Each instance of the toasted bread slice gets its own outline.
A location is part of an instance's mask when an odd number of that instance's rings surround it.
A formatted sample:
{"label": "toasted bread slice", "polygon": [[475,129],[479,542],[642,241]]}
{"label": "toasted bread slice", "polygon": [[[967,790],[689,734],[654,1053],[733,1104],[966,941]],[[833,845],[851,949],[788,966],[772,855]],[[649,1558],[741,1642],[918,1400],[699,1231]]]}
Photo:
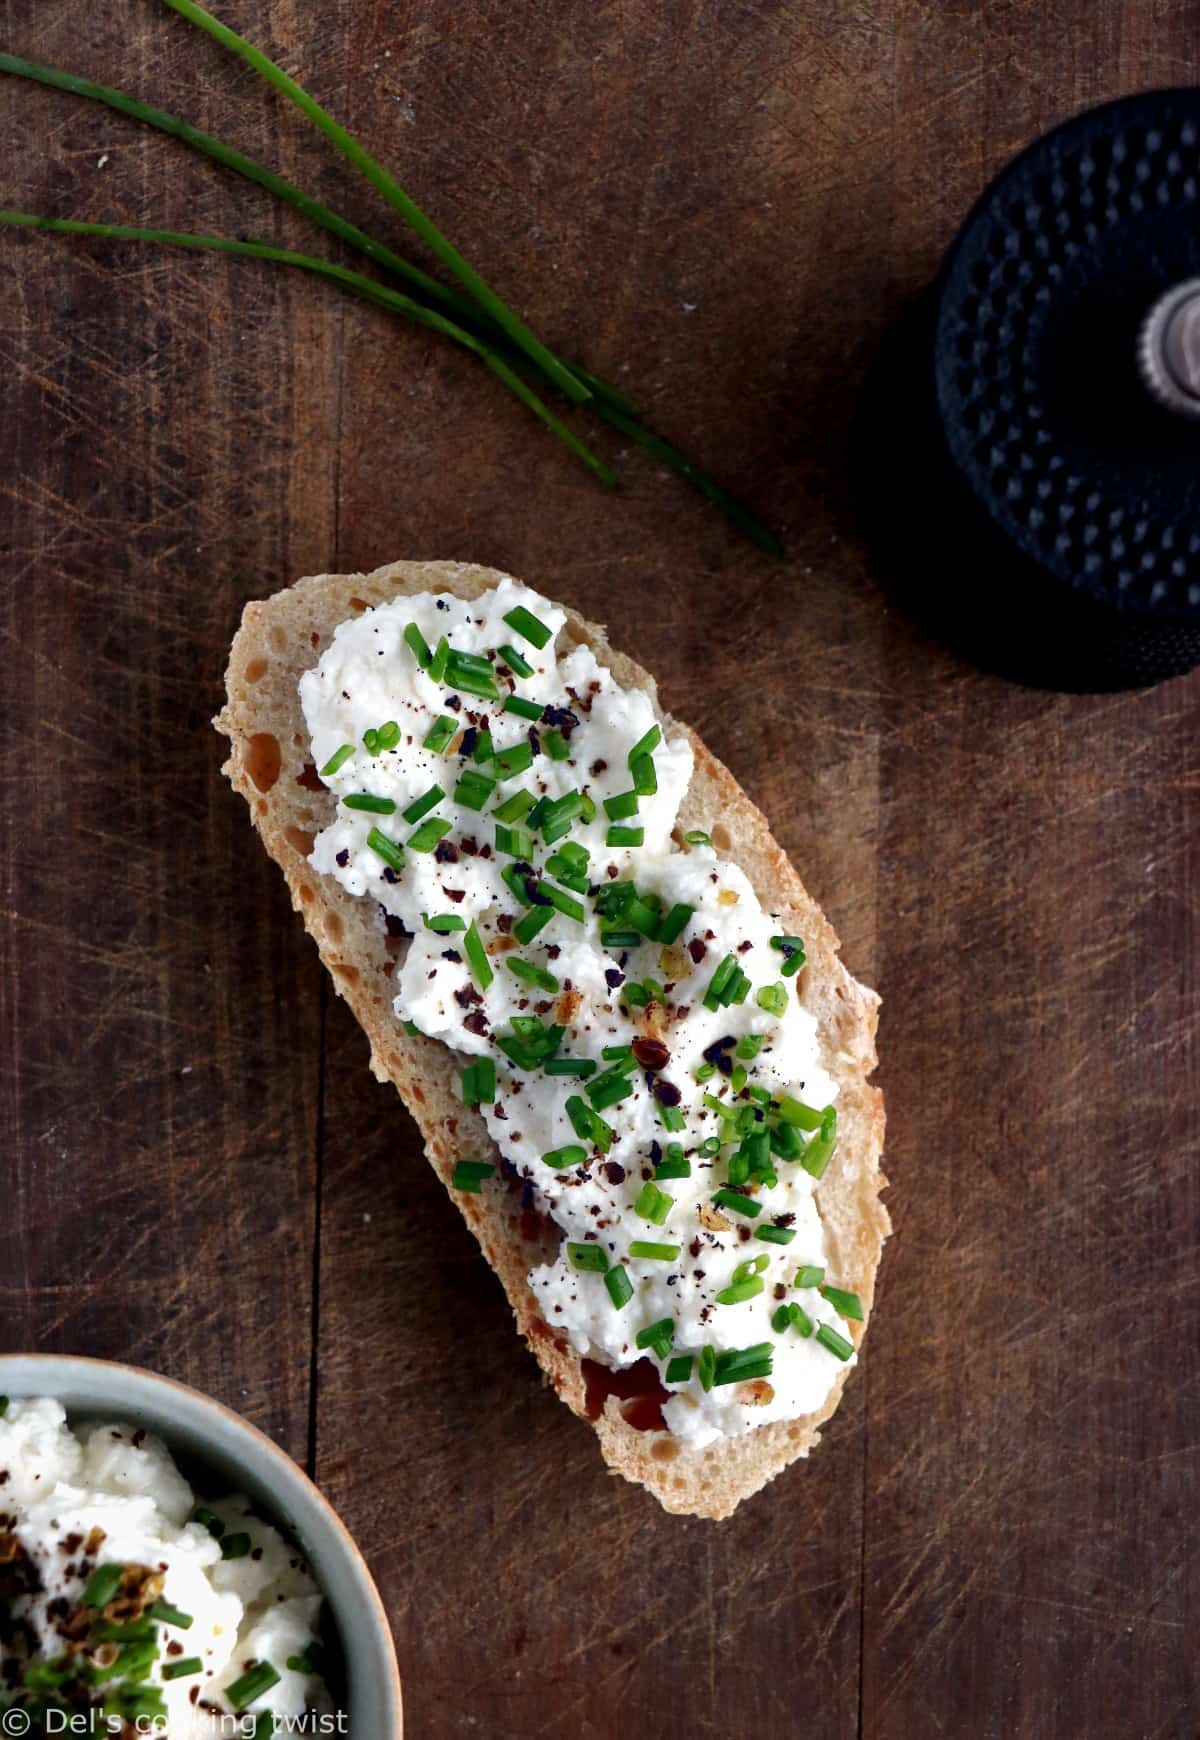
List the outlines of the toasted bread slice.
{"label": "toasted bread slice", "polygon": [[[312,577],[247,608],[230,654],[226,706],[214,724],[232,745],[224,771],[248,803],[253,823],[287,880],[293,899],[341,995],[346,998],[369,1039],[373,1072],[394,1084],[420,1128],[430,1161],[447,1187],[458,1159],[496,1153],[478,1112],[464,1107],[455,1091],[463,1059],[436,1040],[407,1034],[393,1010],[396,950],[372,901],[353,897],[307,862],[314,837],[333,817],[335,799],[315,778],[298,691],[300,673],[317,663],[341,620],[404,594],[445,591],[470,600],[504,578],[485,567],[447,562],[399,562],[365,575]],[[876,995],[855,982],[839,959],[837,937],[773,838],[762,815],[723,766],[690,731],[696,766],[679,818],[680,829],[703,825],[750,879],[764,906],[782,915],[785,930],[803,935],[808,958],[800,995],[818,1019],[823,1063],[838,1083],[838,1147],[817,1192],[832,1271],[861,1297],[865,1322],[850,1326],[856,1344],[862,1338],[889,1219],[878,1197],[886,1182],[880,1166],[884,1121],[882,1097],[867,1081],[875,1063]],[[667,1432],[636,1429],[637,1410],[609,1395],[592,1421],[610,1467],[649,1488],[668,1511],[719,1519],[819,1441],[819,1428],[836,1408],[847,1373],[842,1370],[821,1410],[800,1419],[774,1422],[696,1450]],[[455,1201],[505,1287],[520,1329],[560,1397],[582,1418],[594,1413],[580,1356],[542,1318],[526,1279],[531,1268],[552,1258],[558,1237],[550,1221],[532,1237],[517,1199],[455,1192]],[[605,631],[568,610],[563,636],[586,643],[622,685],[647,690],[666,728],[652,676],[609,645]]]}

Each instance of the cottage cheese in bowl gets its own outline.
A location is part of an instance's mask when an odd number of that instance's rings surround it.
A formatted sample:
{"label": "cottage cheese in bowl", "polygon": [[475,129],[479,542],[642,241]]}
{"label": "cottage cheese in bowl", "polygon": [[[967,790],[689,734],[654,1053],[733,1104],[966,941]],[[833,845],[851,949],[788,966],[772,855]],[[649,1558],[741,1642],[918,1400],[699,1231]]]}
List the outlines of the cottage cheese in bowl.
{"label": "cottage cheese in bowl", "polygon": [[31,1715],[30,1734],[84,1731],[65,1726],[62,1712],[91,1712],[90,1732],[167,1735],[172,1740],[216,1740],[217,1735],[342,1731],[321,1670],[322,1595],[300,1553],[240,1496],[199,1500],[159,1438],[118,1422],[71,1423],[58,1400],[35,1398],[0,1401],[0,1710],[21,1709]]}

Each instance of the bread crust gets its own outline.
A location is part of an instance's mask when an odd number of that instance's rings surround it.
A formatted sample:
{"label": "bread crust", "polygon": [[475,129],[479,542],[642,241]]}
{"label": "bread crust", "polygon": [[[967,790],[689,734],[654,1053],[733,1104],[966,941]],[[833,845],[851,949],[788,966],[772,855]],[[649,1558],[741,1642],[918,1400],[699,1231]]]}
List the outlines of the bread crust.
{"label": "bread crust", "polygon": [[[448,562],[397,562],[365,575],[313,576],[246,608],[232,647],[226,678],[227,703],[213,724],[231,743],[223,771],[247,802],[254,825],[287,880],[291,896],[335,983],[369,1038],[373,1073],[394,1084],[422,1132],[429,1160],[447,1188],[457,1160],[496,1152],[479,1113],[462,1105],[455,1090],[463,1059],[437,1040],[407,1034],[393,1013],[395,952],[374,902],[353,897],[306,862],[314,836],[334,818],[334,797],[314,779],[298,688],[301,673],[317,663],[341,620],[406,593],[447,591],[471,599],[506,577],[491,568]],[[880,1166],[885,1121],[882,1096],[871,1084],[878,997],[853,979],[837,956],[838,938],[770,833],[767,822],[725,767],[690,730],[662,712],[650,673],[609,645],[605,631],[568,609],[563,635],[586,643],[622,685],[646,689],[665,728],[687,731],[695,754],[695,770],[679,816],[680,829],[704,825],[749,878],[764,904],[806,941],[802,999],[818,1018],[823,1063],[838,1082],[838,1147],[815,1195],[827,1235],[830,1270],[862,1299],[864,1322],[848,1326],[858,1344],[873,1304],[877,1267],[890,1222],[879,1196],[887,1182]],[[668,1511],[722,1519],[793,1460],[809,1453],[838,1403],[848,1372],[842,1370],[821,1410],[792,1421],[773,1422],[698,1450],[665,1432],[636,1430],[611,1396],[593,1423],[610,1468],[650,1489]],[[541,1316],[526,1278],[530,1269],[551,1257],[559,1242],[550,1222],[533,1235],[518,1199],[493,1189],[477,1196],[453,1191],[454,1200],[503,1283],[521,1331],[561,1399],[587,1419],[583,1362]]]}

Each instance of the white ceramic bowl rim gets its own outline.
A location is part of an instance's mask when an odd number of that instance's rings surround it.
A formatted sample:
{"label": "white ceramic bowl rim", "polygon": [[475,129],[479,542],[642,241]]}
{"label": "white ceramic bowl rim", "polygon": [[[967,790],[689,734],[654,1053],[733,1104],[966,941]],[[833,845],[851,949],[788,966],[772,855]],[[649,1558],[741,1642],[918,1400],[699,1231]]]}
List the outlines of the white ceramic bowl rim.
{"label": "white ceramic bowl rim", "polygon": [[380,1596],[359,1549],[331,1506],[299,1466],[264,1433],[229,1408],[189,1386],[135,1366],[80,1356],[45,1354],[0,1355],[0,1394],[21,1398],[47,1396],[61,1401],[70,1415],[128,1421],[154,1431],[182,1458],[205,1466],[247,1494],[271,1520],[278,1520],[304,1549],[335,1619],[343,1642],[350,1707],[348,1733],[352,1740],[402,1740],[401,1688],[392,1633]]}

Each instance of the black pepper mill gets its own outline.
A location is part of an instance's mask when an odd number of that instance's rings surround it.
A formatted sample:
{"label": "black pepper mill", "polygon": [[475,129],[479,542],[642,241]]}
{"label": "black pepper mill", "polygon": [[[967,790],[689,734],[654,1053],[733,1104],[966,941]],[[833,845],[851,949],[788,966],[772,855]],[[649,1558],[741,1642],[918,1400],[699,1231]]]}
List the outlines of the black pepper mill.
{"label": "black pepper mill", "polygon": [[929,627],[980,663],[1022,681],[1058,689],[1099,690],[1145,686],[1200,664],[1200,90],[1178,89],[1135,96],[1087,112],[1046,135],[1012,162],[982,196],[951,247],[938,281],[891,339],[871,384],[856,435],[856,484],[866,523],[897,594]]}

